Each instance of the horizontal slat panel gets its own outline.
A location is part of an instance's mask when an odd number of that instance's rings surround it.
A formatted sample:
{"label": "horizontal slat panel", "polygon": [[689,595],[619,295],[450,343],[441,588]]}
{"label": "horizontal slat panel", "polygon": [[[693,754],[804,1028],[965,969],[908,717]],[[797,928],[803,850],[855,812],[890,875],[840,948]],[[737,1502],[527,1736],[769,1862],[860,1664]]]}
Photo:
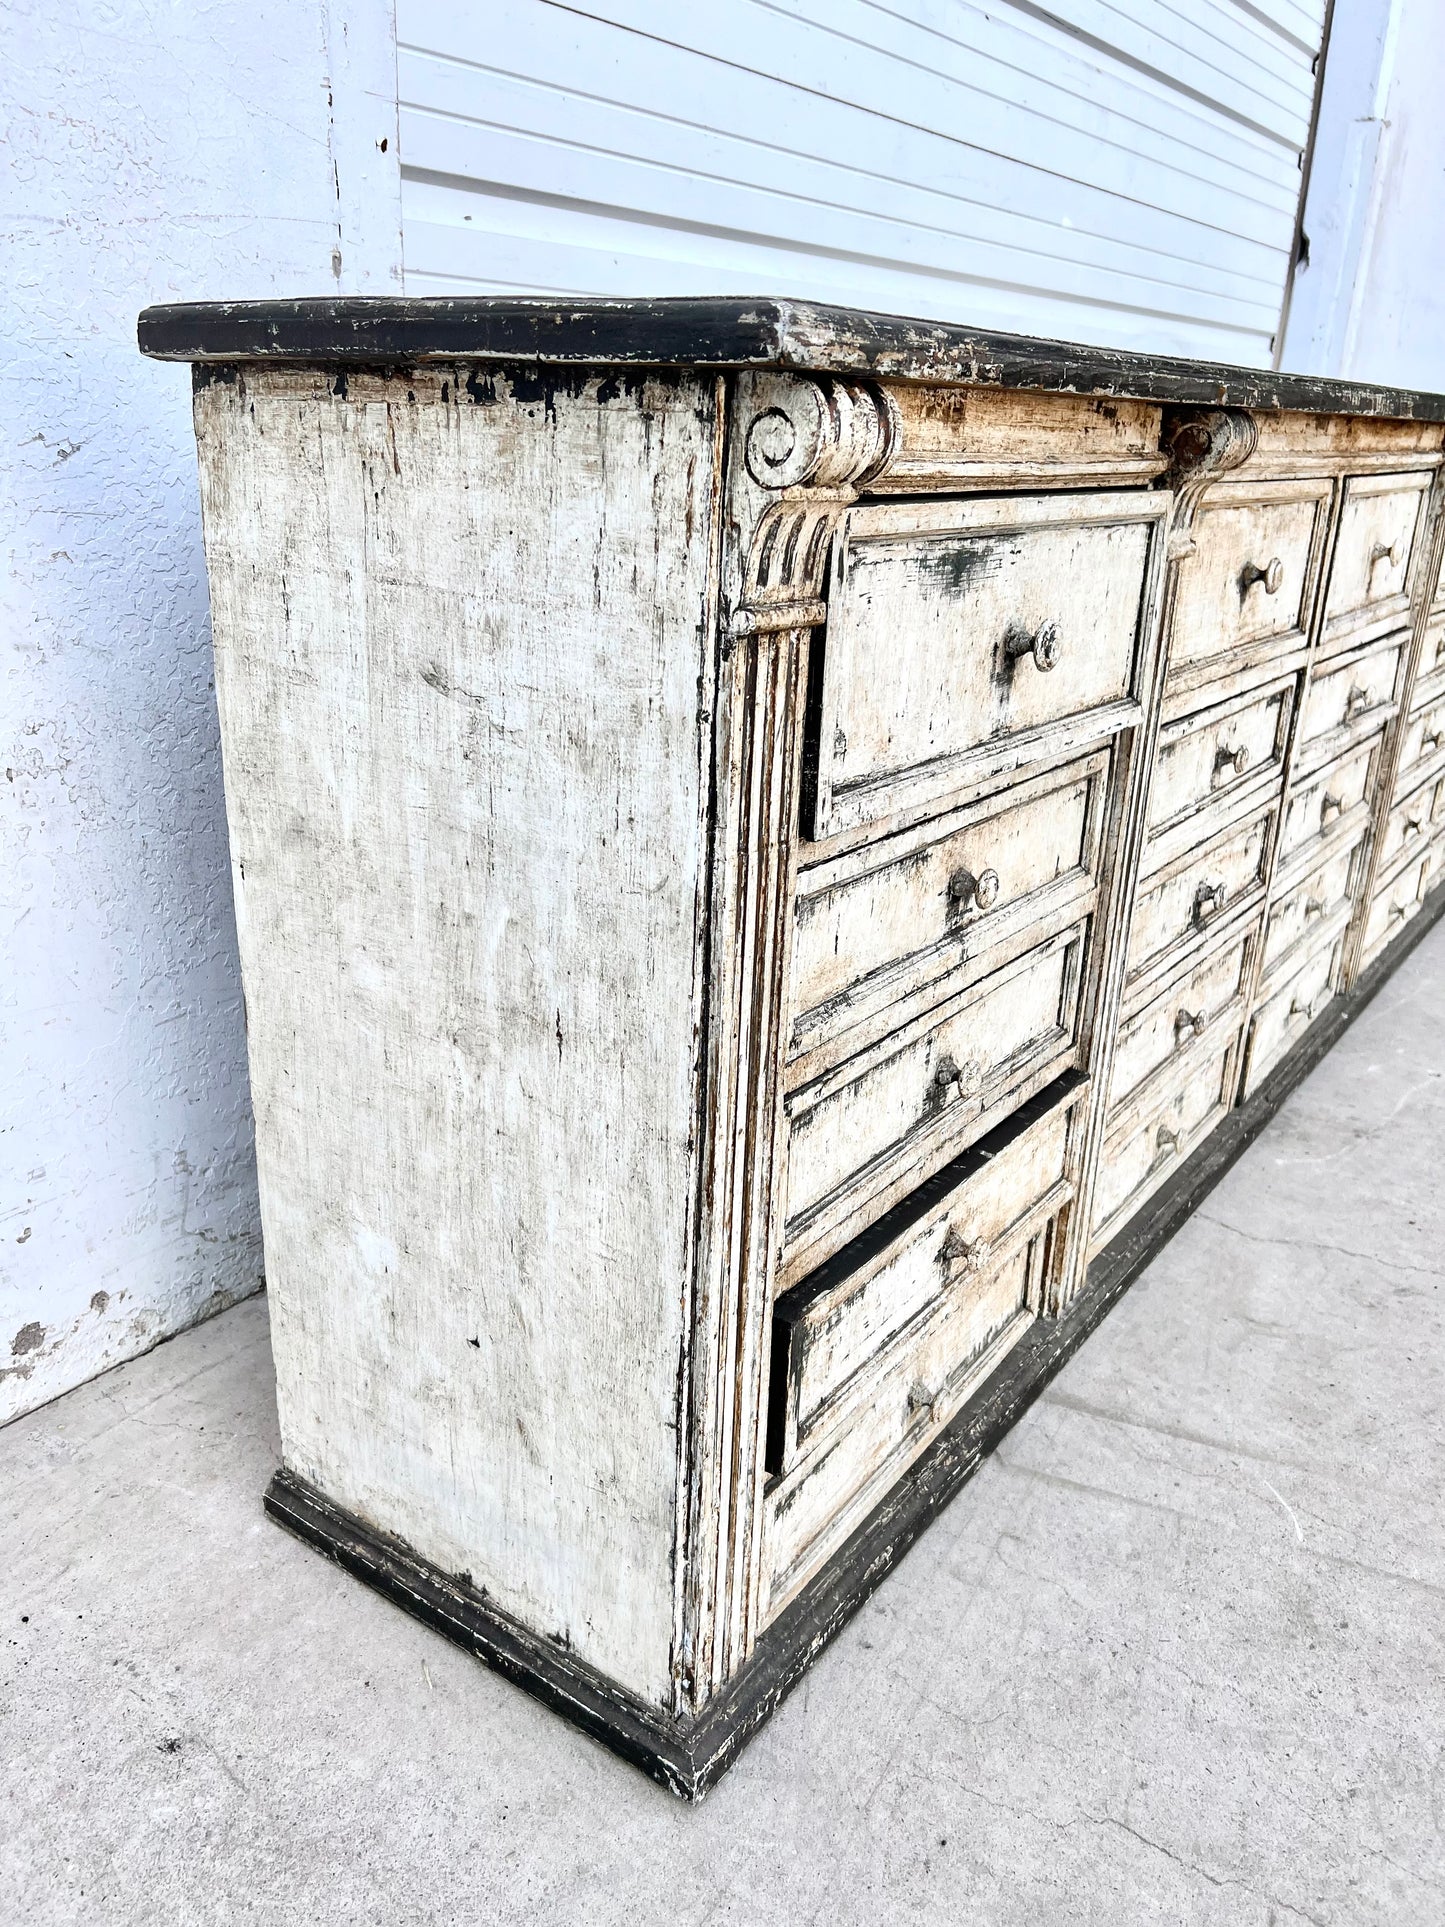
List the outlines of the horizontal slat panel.
{"label": "horizontal slat panel", "polygon": [[1046,0],[1048,14],[1116,49],[1125,57],[1166,76],[1173,83],[1203,96],[1227,113],[1293,145],[1301,144],[1307,135],[1310,97],[1309,58],[1284,44],[1229,0],[1183,0],[1176,6],[1165,0]]}
{"label": "horizontal slat panel", "polygon": [[[1117,106],[1075,128],[1046,113],[1042,90],[1030,73],[994,66],[997,91],[878,55],[812,23],[775,16],[768,39],[799,44],[775,48],[771,73],[738,62],[743,47],[702,19],[691,48],[534,0],[511,0],[452,27],[450,46],[421,43],[424,49],[470,63],[471,104],[430,97],[425,79],[403,67],[403,101],[448,107],[483,120],[507,120],[486,105],[494,75],[537,79],[581,105],[588,100],[626,105],[685,133],[726,132],[758,142],[776,165],[793,153],[817,157],[861,174],[934,188],[1092,233],[1118,229],[1121,198],[1133,203],[1133,216],[1192,222],[1273,245],[1289,244],[1299,172],[1293,155],[1235,134],[1242,178],[1222,200],[1219,181],[1198,178],[1156,138],[1147,157],[1136,153],[1119,116],[1117,139],[1105,138]],[[1275,193],[1260,202],[1249,184],[1263,166]],[[1138,238],[1146,245],[1169,247],[1170,233],[1147,228]],[[1078,84],[1087,91],[1090,64],[1075,61]],[[985,66],[962,52],[961,73]],[[727,15],[746,10],[746,0],[732,0]],[[440,0],[412,0],[413,7],[436,8]]]}
{"label": "horizontal slat panel", "polygon": [[1016,328],[1024,300],[1035,332],[1054,339],[1097,338],[1106,329],[1110,344],[1166,353],[1199,353],[1204,340],[1215,358],[1247,365],[1260,360],[1266,335],[1182,323],[972,282],[947,282],[719,236],[689,234],[682,254],[675,231],[619,218],[403,181],[403,212],[408,280],[424,274],[428,284],[413,291],[430,294],[482,292],[485,282],[516,291],[626,296],[645,288],[657,297],[701,292],[819,299],[886,312],[928,315],[985,328]]}
{"label": "horizontal slat panel", "polygon": [[533,196],[570,200],[584,167],[592,206],[661,218],[668,223],[851,260],[860,266],[986,281],[1171,317],[1268,335],[1277,309],[1268,281],[1179,262],[1112,242],[1074,243],[1067,255],[1047,250],[1043,233],[1028,247],[1023,225],[980,209],[974,233],[950,233],[722,181],[711,180],[706,223],[697,221],[698,182],[684,172],[440,118],[403,108],[400,129],[412,178],[422,172],[525,186]]}
{"label": "horizontal slat panel", "polygon": [[[1170,87],[1184,100],[1196,102],[1280,144],[1295,145],[1300,94],[1299,72],[1303,70],[1304,122],[1308,123],[1310,92],[1309,58],[1226,1],[1222,7],[1195,0],[1187,14],[1176,13],[1160,0],[1045,0],[1041,6],[1015,0],[1014,19],[1035,21],[1056,43],[1073,46],[1077,58],[1107,61],[1117,69]],[[941,6],[937,0],[897,0],[888,10],[930,23],[956,21],[962,9]],[[833,13],[821,0],[754,0],[759,5],[796,11],[801,2],[813,18],[829,24]],[[1232,36],[1211,31],[1217,24],[1233,29]]]}
{"label": "horizontal slat panel", "polygon": [[[989,12],[972,0],[721,0],[706,9],[665,9],[659,0],[602,0],[590,7],[506,0],[479,11],[450,0],[401,0],[398,23],[406,266],[419,291],[514,289],[597,294],[769,292],[1222,360],[1267,363],[1287,268],[1311,88],[1310,57],[1286,21],[1242,0],[1195,0],[1182,12],[1155,0],[1019,0]],[[1271,0],[1297,26],[1306,15],[1295,0]]]}
{"label": "horizontal slat panel", "polygon": [[[732,122],[718,126],[718,78],[712,63],[644,44],[611,86],[620,99],[601,99],[596,74],[607,46],[591,22],[543,46],[548,78],[537,83],[460,59],[400,50],[399,73],[402,104],[479,124],[574,142],[599,154],[631,155],[719,182],[738,181],[852,209],[908,208],[914,219],[947,233],[984,210],[998,222],[1010,217],[1038,223],[1066,249],[1118,233],[1133,248],[1186,260],[1245,261],[1246,267],[1277,274],[1272,256],[1292,239],[1298,169],[1288,194],[1263,185],[1256,194],[1241,169],[1234,183],[1150,163],[1093,131],[1049,130],[1052,176],[1031,157],[1018,160],[980,147],[984,132],[1022,145],[1022,115],[992,103],[993,127],[972,116],[973,143],[889,121],[870,122],[871,145],[860,152],[858,112],[834,102],[806,100],[804,112],[791,116],[790,90],[780,81],[742,75],[727,106]],[[498,58],[519,59],[527,49],[510,45],[502,35]],[[584,166],[571,183],[590,189]],[[1131,219],[1121,221],[1120,200],[1131,202]],[[417,159],[404,144],[407,165]]]}
{"label": "horizontal slat panel", "polygon": [[1295,157],[1270,138],[1223,118],[1159,80],[1111,62],[1027,14],[987,13],[963,0],[893,0],[886,7],[877,0],[772,0],[773,5],[858,39],[896,61],[940,74],[1028,111],[1022,116],[1027,140],[1035,119],[1083,129],[1095,140],[1146,161],[1292,210],[1299,185]]}

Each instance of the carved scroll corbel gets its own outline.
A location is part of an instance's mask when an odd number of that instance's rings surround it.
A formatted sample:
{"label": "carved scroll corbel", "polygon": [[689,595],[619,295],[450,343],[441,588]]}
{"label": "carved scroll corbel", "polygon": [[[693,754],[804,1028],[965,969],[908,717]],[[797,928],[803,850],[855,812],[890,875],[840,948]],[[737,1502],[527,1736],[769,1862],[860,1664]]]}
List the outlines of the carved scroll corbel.
{"label": "carved scroll corbel", "polygon": [[886,470],[899,445],[900,425],[896,406],[885,390],[871,383],[777,375],[757,378],[744,444],[744,463],[751,482],[772,497],[760,513],[747,550],[742,599],[729,628],[734,637],[815,626],[824,620],[823,594],[832,535],[842,514],[865,485]]}
{"label": "carved scroll corbel", "polygon": [[1190,530],[1207,489],[1222,476],[1242,466],[1256,452],[1259,434],[1256,418],[1246,410],[1221,408],[1176,414],[1166,431],[1165,442],[1171,461],[1163,482],[1175,492],[1176,502],[1169,543],[1170,560],[1180,560],[1195,552]]}

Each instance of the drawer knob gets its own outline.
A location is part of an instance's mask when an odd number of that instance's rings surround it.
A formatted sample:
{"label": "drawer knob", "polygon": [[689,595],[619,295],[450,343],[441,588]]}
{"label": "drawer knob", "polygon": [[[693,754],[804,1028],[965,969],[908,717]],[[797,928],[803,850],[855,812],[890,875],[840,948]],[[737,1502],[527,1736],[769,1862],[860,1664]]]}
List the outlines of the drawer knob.
{"label": "drawer knob", "polygon": [[1373,693],[1365,686],[1356,685],[1349,690],[1345,706],[1345,719],[1350,720],[1373,707]]}
{"label": "drawer knob", "polygon": [[1245,592],[1256,583],[1262,584],[1266,594],[1272,596],[1278,593],[1283,581],[1283,566],[1280,558],[1274,557],[1263,565],[1251,563],[1243,570],[1242,583]]}
{"label": "drawer knob", "polygon": [[1201,883],[1196,890],[1194,901],[1194,921],[1202,926],[1220,912],[1224,908],[1227,896],[1227,887],[1223,881],[1213,883]]}
{"label": "drawer knob", "polygon": [[1404,919],[1408,913],[1407,906],[1397,904],[1392,902],[1390,906],[1387,921],[1393,921],[1397,919]]}
{"label": "drawer knob", "polygon": [[980,1272],[991,1254],[990,1242],[983,1238],[970,1240],[951,1225],[937,1255],[946,1275],[951,1276],[955,1271],[970,1275]]}
{"label": "drawer knob", "polygon": [[1425,749],[1432,750],[1437,749],[1445,738],[1445,733],[1438,729],[1425,731],[1422,735],[1422,745]]}
{"label": "drawer knob", "polygon": [[985,868],[976,875],[964,866],[953,873],[948,886],[948,894],[953,903],[961,908],[973,907],[980,911],[987,911],[997,903],[1001,888],[999,876],[992,868]]}
{"label": "drawer knob", "polygon": [[930,1390],[922,1381],[918,1381],[910,1388],[907,1398],[908,1411],[912,1414],[925,1414],[930,1422],[938,1422],[942,1418],[944,1410],[944,1395],[942,1390],[936,1393]]}
{"label": "drawer knob", "polygon": [[1325,906],[1321,900],[1312,896],[1306,899],[1303,909],[1303,915],[1306,920],[1318,916],[1323,915]]}
{"label": "drawer knob", "polygon": [[1214,769],[1216,780],[1230,769],[1237,776],[1244,773],[1249,763],[1249,751],[1247,745],[1241,744],[1234,748],[1222,743],[1217,747]]}
{"label": "drawer knob", "polygon": [[1388,560],[1392,567],[1398,562],[1400,545],[1397,540],[1388,544],[1378,542],[1372,547],[1369,565],[1369,573],[1372,578],[1375,569],[1381,561]]}
{"label": "drawer knob", "polygon": [[1179,1147],[1179,1136],[1174,1130],[1161,1123],[1157,1128],[1155,1136],[1155,1154],[1151,1167],[1151,1174],[1157,1171],[1177,1154]]}
{"label": "drawer knob", "polygon": [[1036,668],[1041,671],[1051,671],[1060,659],[1061,649],[1056,622],[1050,620],[1043,623],[1037,630],[1030,632],[1021,625],[1012,625],[1006,634],[1004,644],[1006,657],[1013,662],[1025,656],[1032,656]]}
{"label": "drawer knob", "polygon": [[1175,1036],[1176,1048],[1180,1048],[1203,1031],[1205,1024],[1204,1012],[1191,1013],[1182,1008],[1176,1015],[1175,1026]]}
{"label": "drawer knob", "polygon": [[1419,834],[1423,826],[1422,819],[1415,817],[1406,819],[1404,826],[1404,835],[1411,836]]}
{"label": "drawer knob", "polygon": [[1326,791],[1321,800],[1320,812],[1322,823],[1327,820],[1333,814],[1342,814],[1344,810],[1344,803],[1342,797]]}
{"label": "drawer knob", "polygon": [[1320,1003],[1319,999],[1303,1002],[1296,996],[1292,1000],[1289,1013],[1291,1017],[1302,1017],[1309,1021],[1313,1020]]}
{"label": "drawer knob", "polygon": [[929,1084],[926,1100],[926,1110],[936,1110],[967,1095],[976,1093],[982,1085],[982,1073],[978,1064],[970,1060],[959,1066],[951,1056],[945,1054],[938,1061]]}

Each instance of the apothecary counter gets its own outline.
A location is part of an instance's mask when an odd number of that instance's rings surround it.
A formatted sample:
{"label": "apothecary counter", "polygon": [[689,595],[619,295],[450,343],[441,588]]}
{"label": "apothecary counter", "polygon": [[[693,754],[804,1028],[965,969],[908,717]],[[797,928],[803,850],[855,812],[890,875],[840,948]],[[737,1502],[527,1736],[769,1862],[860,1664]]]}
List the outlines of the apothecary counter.
{"label": "apothecary counter", "polygon": [[974,333],[955,327],[776,301],[545,302],[352,300],[151,308],[139,323],[145,353],[191,362],[284,1458],[267,1500],[276,1516],[686,1795],[701,1792],[1438,913],[1445,834],[1445,603],[1439,579],[1445,398]]}

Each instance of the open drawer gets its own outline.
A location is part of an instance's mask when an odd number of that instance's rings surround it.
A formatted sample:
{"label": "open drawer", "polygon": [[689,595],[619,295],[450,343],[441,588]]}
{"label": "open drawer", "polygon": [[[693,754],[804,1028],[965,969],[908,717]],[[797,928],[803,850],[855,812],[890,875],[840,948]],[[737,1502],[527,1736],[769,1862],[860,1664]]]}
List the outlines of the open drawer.
{"label": "open drawer", "polygon": [[1056,1260],[1061,1214],[1072,1198],[1073,1147],[1085,1086],[1075,1081],[1021,1121],[1024,1127],[988,1157],[983,1146],[929,1193],[909,1222],[884,1227],[846,1269],[830,1267],[776,1306],[765,1533],[770,1613],[778,1608],[881,1498],[1038,1318]]}

